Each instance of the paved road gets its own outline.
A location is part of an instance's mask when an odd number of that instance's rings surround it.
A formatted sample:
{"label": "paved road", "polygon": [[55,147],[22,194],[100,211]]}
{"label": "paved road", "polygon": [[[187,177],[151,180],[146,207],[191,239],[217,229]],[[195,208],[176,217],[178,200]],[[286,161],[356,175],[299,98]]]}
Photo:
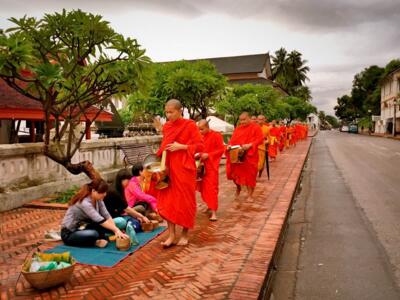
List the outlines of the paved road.
{"label": "paved road", "polygon": [[399,289],[400,285],[400,142],[394,140],[335,132],[320,132],[314,141],[303,183],[303,190],[299,196],[290,223],[287,241],[278,268],[279,272],[273,290],[273,299],[400,299]]}

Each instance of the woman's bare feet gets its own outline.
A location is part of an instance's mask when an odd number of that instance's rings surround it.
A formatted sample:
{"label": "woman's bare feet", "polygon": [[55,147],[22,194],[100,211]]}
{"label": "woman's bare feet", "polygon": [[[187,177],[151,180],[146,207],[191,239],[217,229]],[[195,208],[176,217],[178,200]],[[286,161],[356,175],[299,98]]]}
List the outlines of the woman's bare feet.
{"label": "woman's bare feet", "polygon": [[97,247],[101,248],[105,248],[107,246],[108,242],[109,241],[102,239],[98,239],[100,240],[96,240],[95,245]]}

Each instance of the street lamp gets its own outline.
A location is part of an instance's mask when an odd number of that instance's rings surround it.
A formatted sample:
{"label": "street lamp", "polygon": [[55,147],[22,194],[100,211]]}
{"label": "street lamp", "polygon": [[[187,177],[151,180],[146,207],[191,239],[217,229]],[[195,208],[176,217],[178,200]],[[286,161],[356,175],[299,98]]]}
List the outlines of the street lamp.
{"label": "street lamp", "polygon": [[393,124],[393,136],[396,136],[396,113],[397,99],[394,99],[393,103],[394,105],[394,109]]}

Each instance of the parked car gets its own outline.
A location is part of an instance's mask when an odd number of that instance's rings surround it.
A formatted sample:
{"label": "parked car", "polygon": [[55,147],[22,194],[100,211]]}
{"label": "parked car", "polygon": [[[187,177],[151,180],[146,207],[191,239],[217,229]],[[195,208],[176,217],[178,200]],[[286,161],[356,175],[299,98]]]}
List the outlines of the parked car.
{"label": "parked car", "polygon": [[347,125],[343,125],[340,129],[341,132],[349,132],[349,127]]}
{"label": "parked car", "polygon": [[348,132],[350,133],[354,133],[358,134],[358,125],[354,124],[353,124],[349,126],[349,128]]}

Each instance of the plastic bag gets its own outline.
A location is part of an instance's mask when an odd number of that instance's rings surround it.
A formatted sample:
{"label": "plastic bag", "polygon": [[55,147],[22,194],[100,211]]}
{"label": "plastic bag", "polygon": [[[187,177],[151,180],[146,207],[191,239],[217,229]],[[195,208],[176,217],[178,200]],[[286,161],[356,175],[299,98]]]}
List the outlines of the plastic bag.
{"label": "plastic bag", "polygon": [[137,238],[136,233],[131,223],[129,221],[128,224],[126,227],[126,233],[129,237],[131,241],[131,245],[139,245],[139,242]]}

